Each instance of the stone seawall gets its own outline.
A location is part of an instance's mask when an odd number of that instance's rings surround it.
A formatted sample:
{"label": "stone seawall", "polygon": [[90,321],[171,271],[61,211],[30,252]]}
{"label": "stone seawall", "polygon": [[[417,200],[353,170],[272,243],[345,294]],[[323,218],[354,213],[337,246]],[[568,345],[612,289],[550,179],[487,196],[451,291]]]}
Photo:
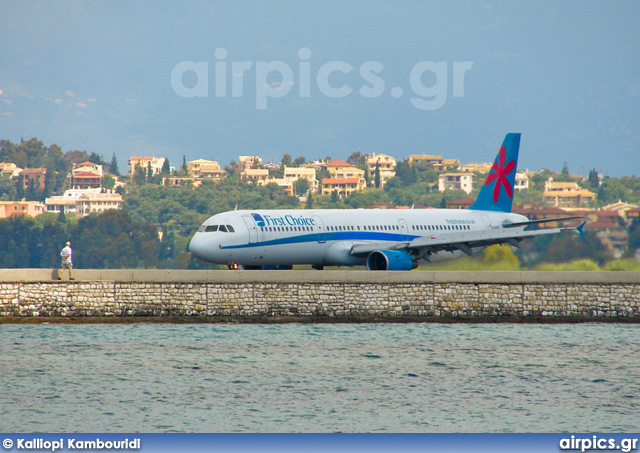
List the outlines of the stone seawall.
{"label": "stone seawall", "polygon": [[79,270],[74,272],[75,281],[51,281],[51,270],[23,270],[0,270],[0,322],[16,322],[27,318],[45,320],[67,319],[122,320],[143,318],[156,320],[171,319],[212,322],[308,322],[463,321],[615,321],[640,322],[640,274],[624,272],[392,272],[334,271],[140,271]]}

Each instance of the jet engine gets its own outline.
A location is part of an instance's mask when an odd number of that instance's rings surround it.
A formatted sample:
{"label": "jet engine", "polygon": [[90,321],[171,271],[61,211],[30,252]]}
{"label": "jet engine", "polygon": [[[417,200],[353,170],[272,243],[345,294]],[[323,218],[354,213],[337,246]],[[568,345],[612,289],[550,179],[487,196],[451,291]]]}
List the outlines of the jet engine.
{"label": "jet engine", "polygon": [[394,271],[401,270],[411,270],[417,267],[417,263],[408,252],[404,251],[388,250],[378,250],[370,253],[367,258],[366,264],[368,270],[390,270]]}

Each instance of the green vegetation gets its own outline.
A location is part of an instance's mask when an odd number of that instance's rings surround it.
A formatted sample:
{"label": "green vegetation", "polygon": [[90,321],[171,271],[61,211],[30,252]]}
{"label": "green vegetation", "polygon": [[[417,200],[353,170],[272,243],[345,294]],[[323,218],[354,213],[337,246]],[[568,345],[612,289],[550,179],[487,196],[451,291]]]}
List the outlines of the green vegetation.
{"label": "green vegetation", "polygon": [[[162,176],[169,174],[169,165],[166,161],[162,175],[152,175],[149,168],[138,168],[125,188],[117,188],[124,198],[123,210],[82,218],[46,213],[36,218],[0,220],[0,246],[4,252],[0,257],[0,267],[56,267],[59,261],[59,251],[66,240],[71,240],[76,252],[76,263],[79,267],[152,268],[201,268],[207,265],[190,257],[186,250],[189,239],[200,224],[209,216],[234,209],[319,208],[352,209],[380,205],[445,207],[452,200],[477,196],[478,189],[470,194],[459,191],[438,192],[438,173],[430,163],[418,162],[411,165],[405,160],[397,163],[396,175],[381,188],[380,169],[365,175],[374,187],[341,198],[335,193],[328,195],[310,194],[308,180],[300,179],[294,183],[294,192],[299,196],[307,196],[304,204],[275,184],[264,186],[241,180],[234,161],[227,166],[230,175],[218,183],[205,181],[195,189],[190,183],[180,187],[161,186]],[[640,220],[626,227],[629,251],[619,261],[614,258],[594,232],[588,231],[583,236],[567,233],[524,241],[515,253],[508,247],[491,247],[475,256],[448,262],[421,265],[420,269],[477,270],[564,269],[579,270],[640,270],[635,254],[640,248]],[[4,139],[0,144],[0,162],[12,162],[22,168],[47,168],[44,191],[32,184],[25,188],[21,179],[0,175],[0,200],[8,201],[22,199],[42,201],[48,196],[61,194],[68,186],[68,174],[74,163],[89,161],[103,165],[106,172],[103,181],[104,187],[114,187],[119,171],[115,153],[108,163],[102,155],[75,150],[64,153],[57,145],[46,146],[35,138],[16,144]],[[582,187],[597,193],[597,206],[617,202],[640,203],[640,178],[633,176],[599,179],[597,172],[591,169],[587,178],[577,181]],[[532,201],[540,202],[545,183],[551,176],[556,181],[576,181],[565,164],[561,173],[543,169],[531,178],[531,190],[516,192],[515,202]],[[366,169],[365,154],[354,152],[346,161]],[[282,164],[299,166],[307,159],[284,154]],[[186,175],[186,157],[182,156],[182,166],[176,174]],[[318,171],[317,178],[330,177],[326,171]]]}
{"label": "green vegetation", "polygon": [[39,216],[37,220],[29,217],[20,217],[0,220],[0,248],[6,252],[0,255],[0,268],[54,268],[60,265],[60,251],[66,241],[71,241],[74,251],[74,265],[81,268],[171,268],[204,267],[200,262],[191,262],[190,254],[185,253],[186,241],[179,242],[173,234],[164,235],[161,240],[158,234],[157,228],[145,222],[133,222],[128,213],[122,210],[110,210],[98,215],[92,215],[80,219],[74,224],[61,223],[57,221],[58,216]]}
{"label": "green vegetation", "polygon": [[521,270],[519,259],[515,256],[510,247],[506,246],[494,245],[473,257],[463,257],[455,260],[436,263],[429,263],[419,265],[419,270],[472,271],[514,271]]}
{"label": "green vegetation", "polygon": [[566,262],[548,263],[541,263],[531,268],[521,266],[518,258],[508,246],[495,245],[488,248],[481,253],[474,257],[465,257],[451,261],[429,264],[422,264],[419,269],[424,270],[469,271],[524,271],[528,270],[547,271],[640,271],[640,261],[634,258],[629,258],[609,261],[600,265],[592,259],[577,259]]}

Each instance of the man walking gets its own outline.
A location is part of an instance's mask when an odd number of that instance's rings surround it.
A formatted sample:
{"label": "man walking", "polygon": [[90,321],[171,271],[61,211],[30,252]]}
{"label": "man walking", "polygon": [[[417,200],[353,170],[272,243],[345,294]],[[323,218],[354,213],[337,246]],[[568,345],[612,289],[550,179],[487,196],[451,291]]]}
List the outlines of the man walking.
{"label": "man walking", "polygon": [[66,242],[66,246],[62,249],[60,254],[62,259],[62,269],[58,273],[58,280],[61,280],[61,276],[67,268],[69,272],[69,280],[74,280],[72,277],[72,250],[70,246],[70,242]]}

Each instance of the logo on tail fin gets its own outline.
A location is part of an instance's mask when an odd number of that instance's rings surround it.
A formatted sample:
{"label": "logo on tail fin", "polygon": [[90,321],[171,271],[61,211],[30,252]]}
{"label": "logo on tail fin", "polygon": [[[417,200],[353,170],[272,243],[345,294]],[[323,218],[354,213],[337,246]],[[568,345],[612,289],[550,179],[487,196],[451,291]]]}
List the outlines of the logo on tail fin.
{"label": "logo on tail fin", "polygon": [[[478,210],[506,212],[511,212],[513,198],[514,194],[515,176],[519,151],[520,137],[520,133],[510,133],[506,135],[484,184],[481,188],[478,196],[469,209]],[[502,196],[503,189],[505,196]]]}
{"label": "logo on tail fin", "polygon": [[495,172],[489,174],[484,184],[486,186],[496,181],[493,191],[493,201],[497,202],[500,196],[500,186],[504,187],[506,194],[509,198],[513,198],[513,190],[507,176],[515,170],[516,164],[514,160],[509,161],[505,166],[506,154],[506,149],[504,145],[500,147],[498,159],[493,163],[492,169]]}

